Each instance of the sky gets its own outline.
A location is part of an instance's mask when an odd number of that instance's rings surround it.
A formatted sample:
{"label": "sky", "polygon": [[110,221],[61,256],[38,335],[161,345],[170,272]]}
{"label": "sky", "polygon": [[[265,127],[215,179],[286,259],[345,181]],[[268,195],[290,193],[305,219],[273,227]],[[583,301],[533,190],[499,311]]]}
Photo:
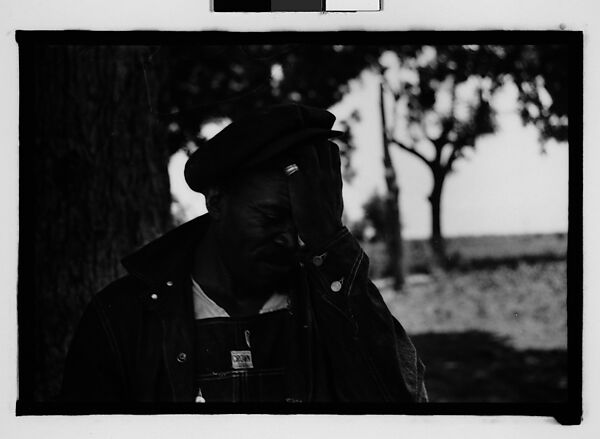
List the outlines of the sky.
{"label": "sky", "polygon": [[[532,126],[523,126],[517,112],[515,86],[508,84],[499,91],[493,100],[497,113],[498,130],[493,134],[479,137],[474,150],[469,150],[465,158],[455,162],[455,170],[446,180],[442,202],[442,229],[445,236],[465,236],[567,232],[568,223],[568,144],[551,141],[546,144],[546,153],[542,154],[537,130]],[[342,101],[330,109],[340,121],[345,118],[356,108],[360,108],[361,120],[353,130],[356,148],[351,161],[356,173],[353,181],[344,183],[345,214],[351,222],[362,218],[362,205],[376,192],[383,194],[385,189],[382,160],[383,151],[378,98],[379,83],[375,75],[368,73],[350,84],[350,91]],[[430,233],[430,206],[427,198],[432,186],[431,173],[422,162],[398,148],[392,148],[391,152],[400,187],[400,203],[404,237],[408,239],[426,239]],[[180,151],[172,157],[169,168],[173,195],[184,208],[184,219],[188,220],[206,212],[203,195],[190,191],[183,178],[183,168],[188,156]],[[226,125],[204,126],[203,135],[209,139]]]}

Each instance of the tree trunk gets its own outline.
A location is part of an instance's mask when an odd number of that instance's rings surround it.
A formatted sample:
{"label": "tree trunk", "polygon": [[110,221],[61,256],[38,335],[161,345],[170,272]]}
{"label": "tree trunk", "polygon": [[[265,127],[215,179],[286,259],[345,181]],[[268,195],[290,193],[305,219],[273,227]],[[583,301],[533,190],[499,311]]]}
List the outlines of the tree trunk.
{"label": "tree trunk", "polygon": [[389,239],[387,243],[389,258],[387,271],[391,273],[394,281],[394,287],[397,291],[401,290],[404,284],[404,274],[403,255],[400,216],[398,205],[399,201],[399,192],[396,185],[396,191],[392,188],[388,187],[388,193],[386,197],[386,228],[389,232]]}
{"label": "tree trunk", "polygon": [[392,275],[394,282],[394,289],[401,290],[404,284],[404,270],[402,240],[399,203],[399,188],[397,182],[396,172],[392,162],[389,150],[390,143],[387,134],[387,128],[385,114],[383,85],[380,85],[380,109],[382,125],[383,141],[383,160],[387,193],[385,199],[385,230],[387,231],[388,239],[386,244],[388,251],[388,266],[385,271]]}
{"label": "tree trunk", "polygon": [[434,187],[429,198],[431,209],[431,232],[430,243],[436,265],[442,268],[446,268],[448,263],[445,240],[443,236],[441,224],[441,203],[444,178],[434,175]]}
{"label": "tree trunk", "polygon": [[169,180],[167,171],[168,153],[165,143],[165,131],[156,121],[160,74],[147,62],[148,48],[110,46],[48,46],[21,44],[22,97],[20,162],[21,166],[20,211],[19,296],[20,400],[53,400],[60,388],[64,360],[72,335],[85,306],[93,294],[124,273],[119,261],[123,256],[166,231],[171,226]]}

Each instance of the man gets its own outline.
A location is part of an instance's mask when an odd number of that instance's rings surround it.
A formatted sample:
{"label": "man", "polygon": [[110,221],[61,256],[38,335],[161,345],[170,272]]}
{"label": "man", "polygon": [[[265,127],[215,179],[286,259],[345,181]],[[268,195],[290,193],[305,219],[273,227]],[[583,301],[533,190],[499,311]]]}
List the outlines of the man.
{"label": "man", "polygon": [[65,371],[63,398],[73,401],[319,402],[426,402],[423,380],[424,368],[401,325],[392,317],[375,286],[368,280],[368,260],[355,239],[342,224],[342,188],[339,149],[328,139],[340,133],[331,130],[335,117],[327,111],[293,104],[273,107],[232,123],[193,154],[186,165],[185,178],[192,189],[206,195],[208,214],[186,223],[123,260],[129,275],[113,283],[95,297],[83,317],[72,344]]}

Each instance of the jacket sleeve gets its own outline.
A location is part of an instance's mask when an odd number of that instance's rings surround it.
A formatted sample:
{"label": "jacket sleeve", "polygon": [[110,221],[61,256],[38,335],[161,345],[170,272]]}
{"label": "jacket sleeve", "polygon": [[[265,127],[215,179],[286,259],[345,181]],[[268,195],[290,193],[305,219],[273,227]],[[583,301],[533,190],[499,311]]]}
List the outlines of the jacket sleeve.
{"label": "jacket sleeve", "polygon": [[[392,402],[427,402],[427,396],[424,383],[425,367],[419,358],[415,348],[401,325],[391,314],[377,288],[368,278],[368,258],[355,239],[345,227],[319,254],[307,255],[305,262],[310,281],[314,284],[313,301],[322,306],[316,306],[316,322],[319,326],[333,366],[333,375],[342,389],[363,386],[354,393],[342,390],[348,400],[362,399]],[[374,388],[379,390],[376,395]]]}
{"label": "jacket sleeve", "polygon": [[67,357],[64,372],[61,399],[66,402],[100,402],[117,401],[122,399],[122,375],[119,371],[119,363],[117,357],[117,352],[103,306],[96,296],[88,306],[83,315],[73,339]]}

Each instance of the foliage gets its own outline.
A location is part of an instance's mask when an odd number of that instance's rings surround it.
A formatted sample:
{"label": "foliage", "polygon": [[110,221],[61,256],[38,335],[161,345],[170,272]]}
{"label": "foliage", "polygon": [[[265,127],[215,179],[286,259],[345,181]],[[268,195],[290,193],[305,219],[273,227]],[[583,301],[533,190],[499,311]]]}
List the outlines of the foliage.
{"label": "foliage", "polygon": [[371,60],[376,49],[367,47],[299,44],[264,45],[227,45],[209,46],[200,44],[191,46],[176,46],[162,47],[155,60],[169,65],[169,80],[163,94],[162,111],[163,120],[169,125],[171,134],[170,148],[173,152],[190,142],[197,143],[202,141],[198,134],[202,124],[213,119],[226,117],[233,119],[266,105],[288,102],[297,102],[324,108],[328,108],[340,100],[348,90],[347,82],[357,76]]}
{"label": "foliage", "polygon": [[385,201],[378,193],[374,193],[363,206],[364,214],[364,218],[367,223],[375,229],[375,235],[372,239],[375,241],[387,241],[389,233],[386,226],[385,211]]}
{"label": "foliage", "polygon": [[[420,87],[418,91],[417,106],[430,110],[435,100],[438,85],[449,77],[453,77],[455,83],[463,83],[473,78],[487,81],[486,86],[491,94],[508,81],[513,81],[519,89],[518,101],[523,122],[535,124],[544,140],[551,138],[561,141],[567,140],[568,128],[568,104],[569,54],[567,45],[543,44],[539,45],[483,45],[423,46],[412,52],[404,48],[392,50],[399,58],[412,65],[418,72]],[[485,132],[486,117],[482,117],[480,121]],[[431,57],[432,49],[436,51],[436,57]]]}
{"label": "foliage", "polygon": [[[157,47],[146,61],[167,71],[168,77],[164,82],[160,113],[166,123],[176,123],[169,128],[172,134],[171,148],[179,149],[188,141],[198,141],[198,129],[204,122],[221,117],[235,117],[265,105],[287,101],[294,101],[327,108],[339,101],[348,91],[348,81],[357,77],[366,68],[381,68],[380,55],[390,51],[417,68],[421,79],[419,92],[414,103],[424,109],[430,109],[435,97],[435,89],[443,79],[451,75],[458,84],[472,77],[489,78],[492,92],[510,76],[518,86],[523,120],[534,123],[541,128],[545,138],[552,137],[562,140],[566,138],[567,90],[567,46],[556,45],[484,46],[436,46],[437,57],[429,64],[417,66],[416,62],[431,46],[410,45],[396,46],[309,44],[217,45],[195,44]],[[409,92],[414,96],[414,90],[397,90],[403,94]],[[546,91],[552,102],[547,106]]]}
{"label": "foliage", "polygon": [[[466,149],[475,147],[477,137],[496,131],[495,115],[492,100],[496,91],[508,81],[513,81],[519,89],[520,114],[525,123],[533,122],[539,128],[541,140],[553,137],[563,141],[567,134],[567,99],[565,62],[567,58],[566,46],[497,46],[457,45],[453,46],[426,46],[409,49],[405,47],[384,49],[374,67],[381,77],[381,101],[385,149],[384,162],[387,178],[394,178],[388,151],[392,144],[413,155],[428,167],[433,177],[433,184],[429,198],[431,206],[431,245],[438,264],[445,267],[449,264],[441,223],[441,203],[444,184],[456,161],[464,156]],[[394,195],[396,185],[388,183],[389,195]]]}
{"label": "foliage", "polygon": [[542,45],[540,46],[509,46],[504,48],[505,54],[499,68],[505,74],[509,74],[519,88],[520,115],[524,123],[532,123],[539,129],[542,140],[554,138],[558,141],[566,141],[568,137],[568,101],[569,67],[570,59],[567,45]]}

